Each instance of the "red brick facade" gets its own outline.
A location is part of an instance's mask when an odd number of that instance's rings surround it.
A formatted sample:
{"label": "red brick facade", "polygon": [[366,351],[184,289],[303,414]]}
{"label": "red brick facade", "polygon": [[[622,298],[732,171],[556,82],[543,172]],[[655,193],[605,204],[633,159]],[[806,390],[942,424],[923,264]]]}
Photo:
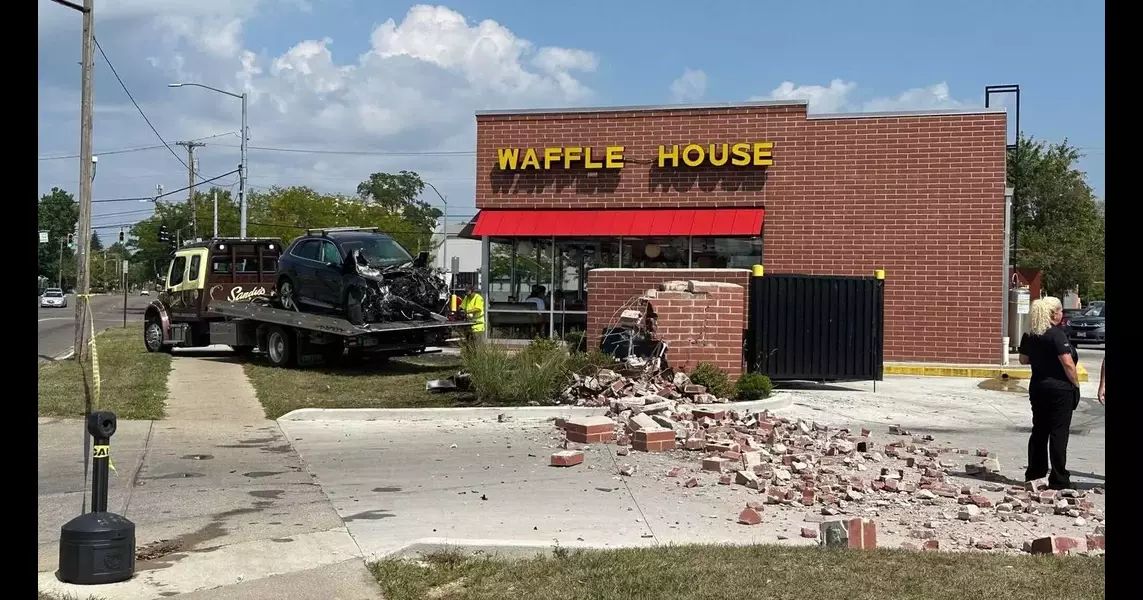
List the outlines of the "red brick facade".
{"label": "red brick facade", "polygon": [[[506,114],[483,114],[477,116],[476,201],[477,208],[624,208],[765,207],[764,262],[768,273],[871,275],[875,269],[886,269],[886,359],[971,363],[994,362],[999,354],[1001,319],[1006,123],[1003,113],[807,117],[804,103],[741,107]],[[730,171],[659,170],[655,164],[659,144],[718,143],[773,141],[773,167]],[[500,172],[496,165],[498,147],[582,146],[596,148],[623,144],[626,165],[622,170]],[[588,303],[604,302],[602,286],[594,285]],[[631,293],[651,287],[639,283]]]}
{"label": "red brick facade", "polygon": [[[659,334],[670,346],[669,362],[690,371],[697,362],[714,362],[736,377],[742,372],[743,363],[742,348],[743,331],[746,326],[746,291],[751,271],[738,269],[623,269],[607,268],[589,270],[586,285],[588,299],[587,331],[589,347],[598,347],[603,330],[618,325],[618,317],[624,305],[637,299],[650,289],[659,289],[660,285],[668,281],[691,280],[737,284],[743,288],[732,298],[721,298],[721,303],[734,302],[734,308],[720,307],[718,298],[711,304],[704,300],[701,306],[695,306],[693,300],[685,308],[680,300],[664,299],[653,304],[659,315]],[[710,317],[704,316],[709,310],[714,310]]]}

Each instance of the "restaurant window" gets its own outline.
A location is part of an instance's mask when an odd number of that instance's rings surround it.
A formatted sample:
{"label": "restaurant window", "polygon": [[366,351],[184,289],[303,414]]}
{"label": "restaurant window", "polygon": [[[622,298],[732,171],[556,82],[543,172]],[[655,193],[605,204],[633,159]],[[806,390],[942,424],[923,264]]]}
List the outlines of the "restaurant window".
{"label": "restaurant window", "polygon": [[688,268],[688,237],[651,237],[641,238],[623,237],[624,255],[623,268]]}
{"label": "restaurant window", "polygon": [[741,268],[748,269],[757,264],[763,264],[763,238],[759,237],[723,238],[696,237],[691,240],[692,268]]}

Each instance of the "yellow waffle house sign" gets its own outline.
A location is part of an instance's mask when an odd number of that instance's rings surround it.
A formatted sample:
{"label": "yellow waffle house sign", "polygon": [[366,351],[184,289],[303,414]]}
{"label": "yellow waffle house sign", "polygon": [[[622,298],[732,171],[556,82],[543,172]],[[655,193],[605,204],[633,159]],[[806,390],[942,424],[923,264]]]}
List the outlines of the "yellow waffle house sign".
{"label": "yellow waffle house sign", "polygon": [[[607,146],[600,148],[570,146],[562,147],[527,148],[513,147],[496,149],[498,169],[509,171],[569,169],[575,168],[594,169],[622,169],[625,165],[625,146]],[[658,147],[655,164],[659,168],[686,168],[731,166],[738,167],[767,167],[773,164],[773,142],[740,142],[734,143],[686,144],[662,145]]]}

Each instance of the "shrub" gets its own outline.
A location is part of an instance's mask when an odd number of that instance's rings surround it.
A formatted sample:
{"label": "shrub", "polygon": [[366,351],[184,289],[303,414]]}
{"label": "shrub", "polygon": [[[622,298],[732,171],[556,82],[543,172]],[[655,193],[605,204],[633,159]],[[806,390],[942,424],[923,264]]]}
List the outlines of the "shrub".
{"label": "shrub", "polygon": [[733,391],[728,373],[710,362],[700,362],[689,375],[692,382],[705,387],[708,393],[712,394],[720,398],[729,398]]}
{"label": "shrub", "polygon": [[464,344],[461,350],[461,359],[465,369],[469,374],[472,387],[480,402],[496,405],[522,405],[532,401],[543,402],[552,402],[565,384],[567,376],[566,366],[568,355],[558,342],[551,340],[536,340],[523,350],[514,353],[505,348],[490,344]]}
{"label": "shrub", "polygon": [[755,372],[751,372],[740,377],[736,383],[737,399],[742,401],[757,400],[769,397],[772,391],[773,385],[769,377],[760,373]]}
{"label": "shrub", "polygon": [[585,331],[573,331],[564,335],[564,340],[567,345],[568,349],[574,353],[582,353],[587,351],[587,337]]}

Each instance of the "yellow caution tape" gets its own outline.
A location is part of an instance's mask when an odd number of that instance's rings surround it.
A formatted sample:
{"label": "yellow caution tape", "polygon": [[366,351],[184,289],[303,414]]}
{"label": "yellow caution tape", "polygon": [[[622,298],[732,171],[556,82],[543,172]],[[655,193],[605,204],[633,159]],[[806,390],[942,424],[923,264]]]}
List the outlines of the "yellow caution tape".
{"label": "yellow caution tape", "polygon": [[98,410],[100,406],[101,388],[101,380],[99,368],[99,363],[97,345],[95,340],[94,319],[92,319],[91,328],[91,337],[89,341],[91,352],[93,390],[93,407]]}
{"label": "yellow caution tape", "polygon": [[93,458],[106,458],[108,461],[108,465],[111,471],[115,472],[116,469],[110,457],[110,447],[107,445],[95,445],[93,448]]}

